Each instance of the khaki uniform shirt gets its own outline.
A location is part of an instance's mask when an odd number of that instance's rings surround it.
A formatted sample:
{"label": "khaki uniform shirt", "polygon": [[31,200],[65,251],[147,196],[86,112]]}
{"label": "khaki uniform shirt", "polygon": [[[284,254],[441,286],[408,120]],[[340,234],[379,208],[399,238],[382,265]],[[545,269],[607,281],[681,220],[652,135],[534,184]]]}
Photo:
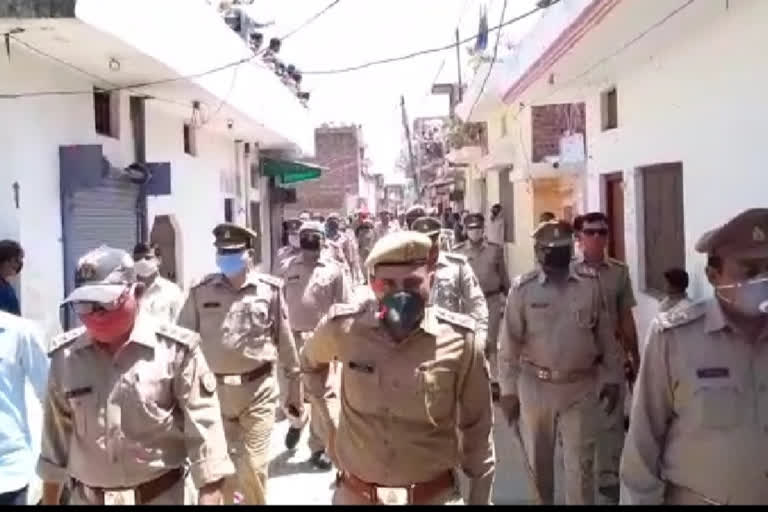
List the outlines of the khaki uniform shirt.
{"label": "khaki uniform shirt", "polygon": [[620,362],[622,355],[600,302],[599,286],[593,272],[571,271],[563,287],[555,285],[541,269],[517,277],[508,298],[500,333],[499,352],[499,366],[501,395],[517,395],[517,381],[520,369],[520,360],[524,359],[538,366],[564,372],[589,369],[599,361],[598,369],[602,383],[623,383],[623,372]]}
{"label": "khaki uniform shirt", "polygon": [[183,293],[180,287],[174,283],[158,275],[151,285],[145,289],[140,301],[140,306],[146,311],[161,321],[167,321],[175,324],[179,314],[183,303]]}
{"label": "khaki uniform shirt", "polygon": [[631,417],[621,465],[622,504],[662,504],[666,493],[676,487],[682,487],[706,500],[722,504],[768,504],[768,332],[751,344],[728,325],[717,300],[711,299],[672,314],[661,314],[652,322],[650,339],[645,348],[635,386]]}
{"label": "khaki uniform shirt", "polygon": [[468,241],[460,244],[453,249],[456,253],[464,255],[467,259],[473,270],[478,280],[483,293],[487,295],[498,292],[503,292],[509,289],[509,280],[504,259],[503,248],[495,243],[484,240],[477,247]]}
{"label": "khaki uniform shirt", "polygon": [[[583,256],[577,260],[577,265],[591,267],[597,270],[603,305],[608,314],[608,319],[612,324],[615,342],[619,344],[619,325],[622,312],[631,309],[637,305],[628,271],[627,264],[612,258],[605,258],[597,267],[584,263]],[[623,356],[619,362],[622,366],[626,356]]]}
{"label": "khaki uniform shirt", "polygon": [[475,274],[466,258],[462,255],[451,253],[446,253],[441,251],[438,256],[437,267],[435,271],[435,280],[432,291],[431,303],[449,311],[469,315],[474,319],[476,327],[476,337],[484,343],[487,338],[488,324],[488,307],[482,290]]}
{"label": "khaki uniform shirt", "polygon": [[179,324],[200,333],[202,340],[202,350],[213,372],[217,374],[244,374],[265,364],[278,362],[290,384],[289,396],[292,404],[300,399],[298,370],[299,366],[298,356],[285,303],[281,280],[268,275],[251,272],[242,288],[236,290],[222,274],[211,274],[191,288],[179,318]]}
{"label": "khaki uniform shirt", "polygon": [[283,278],[287,309],[292,322],[291,328],[298,331],[313,331],[320,320],[329,310],[334,303],[345,303],[347,299],[341,271],[335,263],[323,258],[313,261],[300,254],[286,261],[277,277]]}
{"label": "khaki uniform shirt", "polygon": [[133,488],[184,464],[185,458],[190,460],[192,478],[197,488],[235,473],[228,455],[214,376],[210,371],[201,351],[199,336],[191,331],[163,323],[142,312],[138,317],[129,341],[113,356],[90,339],[84,328],[75,329],[53,339],[47,396],[45,400],[41,451],[37,472],[44,481],[63,482],[70,476],[92,487],[115,488]]}
{"label": "khaki uniform shirt", "polygon": [[[376,317],[374,308],[337,304],[302,349],[302,365],[308,390],[318,399],[322,398],[325,369],[336,356],[345,368],[341,373],[341,411],[335,442],[336,455],[342,469],[365,481],[382,485],[397,486],[432,480],[445,471],[461,466],[471,481],[470,503],[489,503],[495,462],[491,425],[493,421],[488,372],[482,346],[465,327],[473,322],[466,316],[429,308],[420,329],[399,344],[393,342]],[[327,407],[323,414],[326,423],[330,421]]]}

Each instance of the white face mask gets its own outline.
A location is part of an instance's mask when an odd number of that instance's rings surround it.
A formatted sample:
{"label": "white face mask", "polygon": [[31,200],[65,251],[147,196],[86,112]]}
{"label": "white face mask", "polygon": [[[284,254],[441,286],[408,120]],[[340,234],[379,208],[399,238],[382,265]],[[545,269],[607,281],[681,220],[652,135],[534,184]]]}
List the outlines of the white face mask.
{"label": "white face mask", "polygon": [[298,234],[289,234],[288,237],[288,242],[289,246],[296,249],[300,248],[300,238]]}
{"label": "white face mask", "polygon": [[135,263],[134,267],[137,274],[140,277],[146,278],[155,275],[158,271],[159,267],[159,263],[157,259],[153,258],[149,259],[143,258]]}
{"label": "white face mask", "polygon": [[470,240],[474,242],[480,241],[482,239],[483,235],[483,230],[481,229],[471,229],[467,230],[467,235]]}

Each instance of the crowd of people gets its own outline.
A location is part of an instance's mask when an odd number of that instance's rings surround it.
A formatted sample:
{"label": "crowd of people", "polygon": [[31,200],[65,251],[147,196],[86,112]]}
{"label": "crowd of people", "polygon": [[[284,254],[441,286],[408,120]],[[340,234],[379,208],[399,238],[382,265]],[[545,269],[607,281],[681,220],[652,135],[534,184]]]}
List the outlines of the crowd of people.
{"label": "crowd of people", "polygon": [[[438,218],[434,210],[415,204],[399,219],[384,210],[376,218],[304,213],[285,222],[285,245],[275,254],[270,274],[255,271],[256,232],[227,222],[212,229],[217,271],[202,277],[185,292],[159,275],[161,257],[156,246],[139,243],[132,252],[103,246],[84,254],[77,264],[76,287],[64,301],[83,325],[45,342],[32,323],[19,317],[18,301],[9,282],[23,267],[23,252],[16,242],[0,241],[0,314],[0,477],[0,504],[24,503],[33,465],[43,481],[43,504],[267,504],[269,445],[276,420],[287,419],[286,449],[295,449],[307,424],[311,464],[320,471],[337,470],[334,504],[491,504],[497,460],[493,434],[495,428],[512,428],[539,504],[554,503],[556,466],[562,465],[565,504],[759,504],[768,498],[762,454],[767,448],[762,410],[767,384],[763,381],[768,321],[768,209],[749,209],[703,235],[695,248],[706,257],[706,273],[715,297],[698,303],[687,298],[688,274],[678,267],[664,273],[669,288],[641,348],[633,314],[636,303],[627,265],[606,255],[610,221],[602,212],[590,212],[569,222],[544,213],[532,236],[536,267],[510,280],[507,274],[502,206],[493,205],[489,219],[478,213]],[[23,389],[30,379],[44,411],[40,457],[33,460]],[[458,227],[460,234],[446,244],[445,231]],[[461,479],[468,490],[462,497],[458,490]]]}

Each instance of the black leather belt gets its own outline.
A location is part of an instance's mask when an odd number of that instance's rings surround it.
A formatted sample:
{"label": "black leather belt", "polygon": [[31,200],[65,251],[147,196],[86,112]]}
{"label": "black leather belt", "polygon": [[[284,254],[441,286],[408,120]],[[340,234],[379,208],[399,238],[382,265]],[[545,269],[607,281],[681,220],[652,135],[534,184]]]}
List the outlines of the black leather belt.
{"label": "black leather belt", "polygon": [[272,371],[272,363],[267,363],[255,369],[243,374],[216,374],[217,381],[222,384],[232,386],[237,386],[257,380],[271,373]]}
{"label": "black leather belt", "polygon": [[598,370],[596,366],[590,368],[570,370],[565,371],[552,369],[540,366],[523,359],[521,365],[523,369],[540,380],[557,384],[571,383],[597,376]]}
{"label": "black leather belt", "polygon": [[[184,475],[183,468],[175,468],[152,480],[140,484],[133,488],[135,495],[136,504],[147,504],[155,499],[173,487]],[[132,489],[114,488],[103,488],[90,486],[80,481],[75,480],[76,484],[82,486],[86,492],[87,497],[98,504],[104,504],[104,496],[106,492],[115,491],[127,491]]]}

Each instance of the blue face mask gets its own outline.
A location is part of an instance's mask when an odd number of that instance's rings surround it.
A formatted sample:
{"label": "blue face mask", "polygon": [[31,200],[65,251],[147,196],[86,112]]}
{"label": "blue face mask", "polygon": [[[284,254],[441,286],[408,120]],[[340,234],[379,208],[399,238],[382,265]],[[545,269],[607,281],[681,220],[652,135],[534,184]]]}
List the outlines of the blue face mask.
{"label": "blue face mask", "polygon": [[216,263],[221,273],[228,277],[234,276],[242,272],[246,267],[246,260],[244,256],[245,252],[240,252],[236,253],[216,254]]}

